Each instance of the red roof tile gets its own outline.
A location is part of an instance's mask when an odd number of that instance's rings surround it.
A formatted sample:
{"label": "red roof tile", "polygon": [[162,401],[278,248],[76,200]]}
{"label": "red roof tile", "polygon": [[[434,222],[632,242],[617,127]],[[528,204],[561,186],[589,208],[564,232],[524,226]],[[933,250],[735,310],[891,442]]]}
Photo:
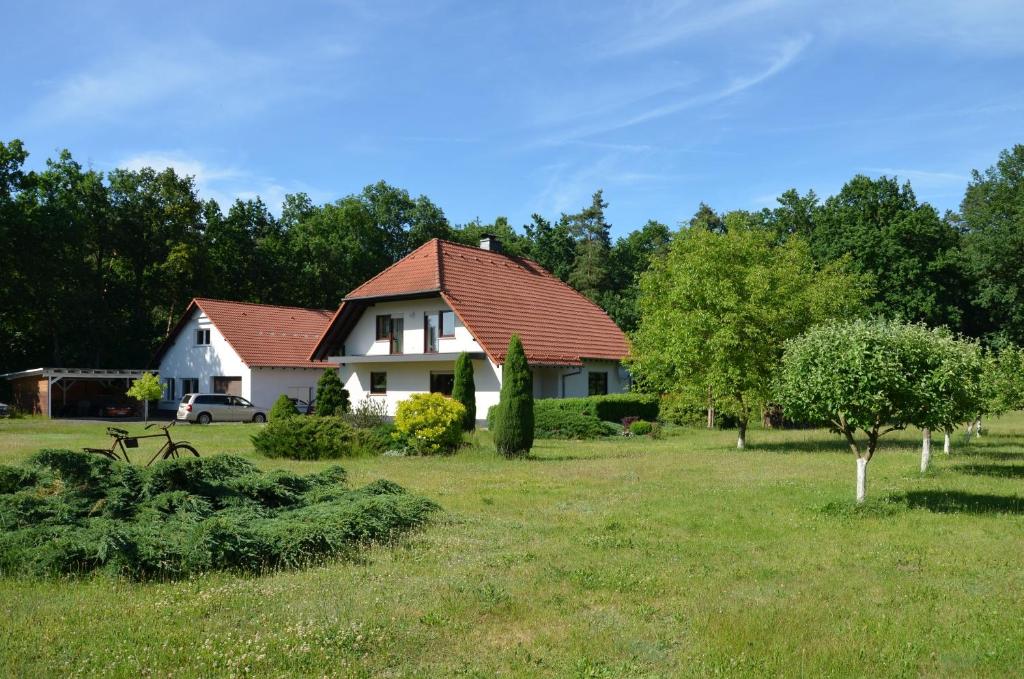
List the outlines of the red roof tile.
{"label": "red roof tile", "polygon": [[324,368],[327,364],[309,358],[321,334],[332,318],[333,311],[268,305],[201,298],[197,298],[192,301],[168,339],[158,351],[152,362],[156,365],[197,306],[206,315],[248,367],[309,367]]}
{"label": "red roof tile", "polygon": [[[434,239],[354,290],[344,299],[349,302],[361,298],[378,298],[438,290],[493,361],[502,364],[511,334],[520,335],[529,362],[533,364],[579,365],[584,358],[620,360],[628,353],[628,342],[621,330],[601,308],[545,270],[534,261],[441,240]],[[330,349],[325,344],[334,344],[327,329],[314,351],[315,355],[326,356]],[[332,324],[342,316],[340,308]]]}

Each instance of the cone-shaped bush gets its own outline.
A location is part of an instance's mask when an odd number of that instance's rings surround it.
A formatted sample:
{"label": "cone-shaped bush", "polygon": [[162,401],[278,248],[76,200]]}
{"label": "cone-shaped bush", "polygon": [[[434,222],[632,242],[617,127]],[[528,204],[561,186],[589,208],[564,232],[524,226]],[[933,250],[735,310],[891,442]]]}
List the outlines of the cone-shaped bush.
{"label": "cone-shaped bush", "polygon": [[348,412],[350,407],[349,402],[349,393],[343,387],[336,369],[327,368],[318,381],[315,411],[317,415],[331,416]]}
{"label": "cone-shaped bush", "polygon": [[463,422],[463,430],[468,431],[475,429],[476,411],[474,372],[472,362],[468,354],[464,352],[459,355],[455,365],[452,398],[462,404],[466,410]]}
{"label": "cone-shaped bush", "polygon": [[294,402],[285,394],[281,394],[277,399],[273,405],[270,412],[270,421],[276,421],[288,417],[295,416],[299,414]]}
{"label": "cone-shaped bush", "polygon": [[499,403],[495,415],[493,436],[498,452],[508,457],[522,456],[527,454],[532,446],[534,434],[534,422],[532,378],[522,345],[518,335],[512,335],[503,367],[503,379]]}

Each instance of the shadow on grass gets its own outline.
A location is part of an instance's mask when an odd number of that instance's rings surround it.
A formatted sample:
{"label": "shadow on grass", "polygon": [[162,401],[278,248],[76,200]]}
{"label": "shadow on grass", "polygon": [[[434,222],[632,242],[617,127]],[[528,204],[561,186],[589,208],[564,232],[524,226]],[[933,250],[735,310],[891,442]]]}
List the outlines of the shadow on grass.
{"label": "shadow on grass", "polygon": [[969,464],[967,465],[958,465],[953,467],[954,471],[972,475],[989,476],[1003,478],[1024,478],[1024,465]]}
{"label": "shadow on grass", "polygon": [[781,453],[787,453],[850,452],[845,440],[837,436],[833,438],[826,438],[801,441],[770,442],[756,441],[748,441],[745,450]]}
{"label": "shadow on grass", "polygon": [[925,509],[936,513],[1003,514],[1024,515],[1024,497],[978,494],[959,491],[937,491],[911,491],[901,496],[893,497],[894,501],[902,502],[912,509]]}

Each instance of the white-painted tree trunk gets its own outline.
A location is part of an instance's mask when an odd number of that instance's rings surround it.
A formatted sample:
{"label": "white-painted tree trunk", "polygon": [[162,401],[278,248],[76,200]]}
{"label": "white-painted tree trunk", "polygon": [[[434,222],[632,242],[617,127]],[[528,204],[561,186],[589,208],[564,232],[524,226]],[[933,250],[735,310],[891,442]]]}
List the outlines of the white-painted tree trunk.
{"label": "white-painted tree trunk", "polygon": [[737,449],[745,449],[745,437],[742,430],[738,436],[737,443]]}
{"label": "white-painted tree trunk", "polygon": [[856,498],[857,503],[863,503],[866,497],[867,475],[867,470],[868,459],[861,457],[857,457],[857,475]]}
{"label": "white-painted tree trunk", "polygon": [[975,432],[975,436],[980,438],[982,434],[982,421],[980,417],[976,419],[974,424]]}
{"label": "white-painted tree trunk", "polygon": [[923,436],[920,468],[922,473],[927,471],[930,463],[932,438],[931,430],[927,428],[922,429]]}
{"label": "white-painted tree trunk", "polygon": [[945,455],[949,455],[951,451],[951,432],[947,429],[944,433],[944,438],[943,451]]}

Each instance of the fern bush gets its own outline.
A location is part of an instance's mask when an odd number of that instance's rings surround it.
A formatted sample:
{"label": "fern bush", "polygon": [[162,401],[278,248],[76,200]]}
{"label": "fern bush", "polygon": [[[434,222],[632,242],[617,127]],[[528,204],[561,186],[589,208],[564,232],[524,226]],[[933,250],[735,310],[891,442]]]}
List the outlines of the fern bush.
{"label": "fern bush", "polygon": [[295,568],[354,553],[368,543],[386,541],[423,524],[438,506],[384,479],[355,490],[347,487],[345,470],[335,466],[307,476],[285,471],[262,472],[246,459],[230,456],[177,459],[142,468],[75,451],[49,450],[37,454],[23,467],[0,467],[0,575],[65,576],[100,571],[137,580],[173,579],[216,570],[257,573],[283,568]]}
{"label": "fern bush", "polygon": [[415,394],[398,404],[395,419],[396,434],[410,447],[420,454],[434,454],[454,451],[461,444],[465,409],[462,404],[452,399],[436,393]]}

